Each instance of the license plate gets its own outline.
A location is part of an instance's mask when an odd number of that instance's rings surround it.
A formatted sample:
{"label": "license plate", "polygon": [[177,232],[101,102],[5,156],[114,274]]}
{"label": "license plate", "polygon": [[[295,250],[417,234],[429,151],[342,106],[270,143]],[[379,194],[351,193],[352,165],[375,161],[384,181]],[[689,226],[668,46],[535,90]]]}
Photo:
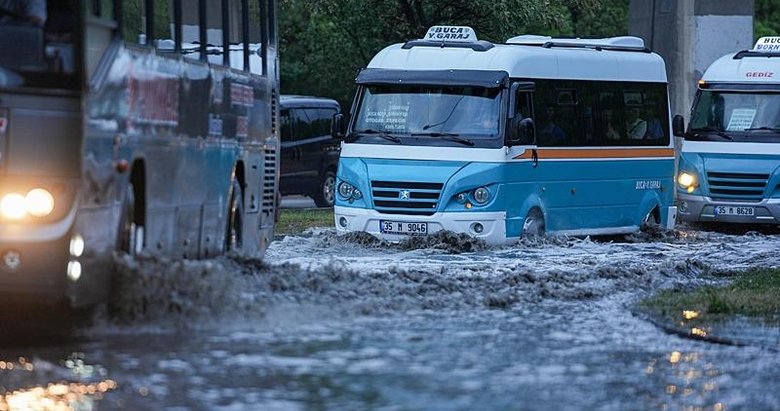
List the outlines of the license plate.
{"label": "license plate", "polygon": [[745,216],[754,216],[755,214],[754,207],[748,207],[726,206],[715,206],[714,213],[716,215],[722,215]]}
{"label": "license plate", "polygon": [[396,221],[380,220],[379,223],[381,233],[392,234],[415,235],[427,235],[428,231],[427,223],[419,222],[400,222]]}

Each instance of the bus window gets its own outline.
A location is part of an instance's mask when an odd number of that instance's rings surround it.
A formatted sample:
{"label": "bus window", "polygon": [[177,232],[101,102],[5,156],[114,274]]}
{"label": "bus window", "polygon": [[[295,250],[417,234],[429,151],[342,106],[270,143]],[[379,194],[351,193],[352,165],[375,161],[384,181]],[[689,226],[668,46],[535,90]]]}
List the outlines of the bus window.
{"label": "bus window", "polygon": [[156,0],[154,3],[154,43],[153,43],[158,50],[166,52],[172,52],[175,48],[175,37],[172,32],[174,27],[173,22],[173,10],[171,2],[167,0]]}
{"label": "bus window", "polygon": [[129,0],[123,2],[122,9],[122,20],[123,36],[126,42],[130,44],[138,44],[143,45],[147,44],[145,20],[145,9],[143,0]]}
{"label": "bus window", "polygon": [[222,1],[212,1],[207,3],[206,26],[207,60],[211,63],[220,65],[224,64],[223,49],[223,40],[222,13]]}
{"label": "bus window", "polygon": [[253,73],[260,75],[265,75],[265,57],[266,49],[262,46],[267,38],[267,26],[266,21],[267,15],[262,6],[260,0],[248,0],[248,11],[247,15],[248,25],[247,29],[249,36],[248,40],[250,48],[249,63],[249,70]]}
{"label": "bus window", "polygon": [[200,50],[200,25],[199,0],[182,0],[182,53],[185,58],[197,60],[201,59]]}
{"label": "bus window", "polygon": [[228,37],[229,49],[229,66],[235,69],[244,70],[244,60],[243,17],[242,0],[227,0],[229,23]]}

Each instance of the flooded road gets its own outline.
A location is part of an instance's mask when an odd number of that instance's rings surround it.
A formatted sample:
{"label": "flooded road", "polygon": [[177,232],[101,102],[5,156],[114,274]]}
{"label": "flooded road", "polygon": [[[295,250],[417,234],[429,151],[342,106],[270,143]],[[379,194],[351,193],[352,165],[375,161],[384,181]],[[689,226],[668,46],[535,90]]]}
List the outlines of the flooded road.
{"label": "flooded road", "polygon": [[317,230],[273,242],[263,262],[237,257],[195,262],[174,262],[151,258],[124,261],[120,293],[113,299],[107,312],[63,341],[0,347],[0,409],[149,410],[462,409],[605,409],[689,409],[693,410],[780,409],[780,347],[721,345],[669,335],[631,312],[632,303],[662,288],[686,288],[727,281],[730,270],[779,266],[780,234],[733,235],[685,230],[638,235],[611,241],[558,238],[529,241],[510,247],[491,248],[467,239],[445,235],[390,245],[361,235],[337,236],[331,230]]}

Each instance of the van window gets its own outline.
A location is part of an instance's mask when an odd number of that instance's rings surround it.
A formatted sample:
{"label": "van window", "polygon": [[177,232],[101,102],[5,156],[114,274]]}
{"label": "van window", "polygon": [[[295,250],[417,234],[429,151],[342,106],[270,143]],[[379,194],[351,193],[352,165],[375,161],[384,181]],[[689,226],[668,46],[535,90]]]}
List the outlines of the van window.
{"label": "van window", "polygon": [[316,115],[316,110],[308,109],[292,109],[295,134],[293,137],[294,140],[298,140],[311,138],[315,136],[315,133],[312,127],[312,121],[313,119],[310,114]]}
{"label": "van window", "polygon": [[281,133],[281,141],[285,142],[293,140],[292,133],[292,122],[290,110],[286,109],[282,109],[280,113]]}

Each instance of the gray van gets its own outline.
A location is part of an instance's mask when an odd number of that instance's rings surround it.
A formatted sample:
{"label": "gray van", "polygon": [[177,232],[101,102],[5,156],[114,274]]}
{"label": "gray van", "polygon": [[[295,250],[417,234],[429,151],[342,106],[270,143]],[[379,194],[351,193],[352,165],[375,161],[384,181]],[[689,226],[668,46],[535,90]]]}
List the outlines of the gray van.
{"label": "gray van", "polygon": [[297,194],[312,197],[318,207],[332,207],[335,200],[335,184],[340,146],[339,141],[332,138],[330,129],[333,116],[341,111],[339,103],[333,99],[317,97],[290,95],[282,95],[280,100],[281,116],[281,142],[280,187],[282,195]]}

